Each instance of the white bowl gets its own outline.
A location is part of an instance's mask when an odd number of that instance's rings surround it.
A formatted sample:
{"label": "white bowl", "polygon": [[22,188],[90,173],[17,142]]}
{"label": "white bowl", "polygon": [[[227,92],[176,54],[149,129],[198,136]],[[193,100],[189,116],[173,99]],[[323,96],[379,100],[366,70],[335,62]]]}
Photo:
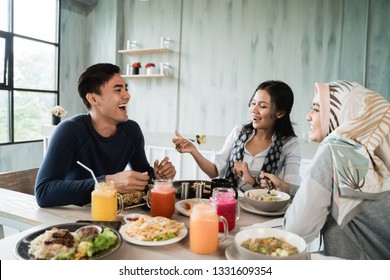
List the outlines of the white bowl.
{"label": "white bowl", "polygon": [[[240,231],[236,234],[234,239],[235,245],[239,253],[243,258],[248,259],[265,259],[272,260],[295,259],[303,259],[306,251],[306,243],[304,239],[299,236],[295,234],[281,229],[273,228],[251,228]],[[298,253],[288,256],[280,257],[282,256],[275,256],[267,255],[251,251],[240,245],[245,241],[249,239],[260,238],[267,238],[269,237],[274,237],[280,239],[282,239],[286,242],[294,246],[298,249]]]}
{"label": "white bowl", "polygon": [[279,210],[283,208],[289,203],[290,199],[290,195],[286,193],[280,191],[274,190],[271,191],[272,196],[279,200],[275,201],[266,201],[258,199],[255,198],[261,195],[269,196],[267,193],[268,189],[254,189],[252,190],[245,191],[244,196],[244,200],[250,205],[258,210],[265,212],[274,212]]}
{"label": "white bowl", "polygon": [[143,217],[143,214],[135,213],[129,213],[131,214],[127,214],[123,216],[123,220],[127,223],[131,223],[137,221],[142,215]]}

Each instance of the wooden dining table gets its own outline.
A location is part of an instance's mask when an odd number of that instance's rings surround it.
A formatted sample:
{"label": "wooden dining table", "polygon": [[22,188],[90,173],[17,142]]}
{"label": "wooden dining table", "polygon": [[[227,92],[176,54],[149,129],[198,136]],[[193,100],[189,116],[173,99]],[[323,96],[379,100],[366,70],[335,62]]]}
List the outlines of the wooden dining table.
{"label": "wooden dining table", "polygon": [[[0,189],[0,224],[6,225],[20,230],[20,232],[7,236],[0,241],[0,260],[7,260],[18,259],[15,253],[15,249],[19,241],[30,234],[51,226],[66,223],[73,223],[79,220],[91,220],[91,209],[89,205],[83,206],[78,206],[72,205],[66,206],[42,208],[38,206],[34,196],[5,189]],[[113,260],[151,260],[155,259],[176,260],[194,260],[198,259],[205,260],[222,260],[227,259],[226,250],[230,247],[230,253],[234,242],[234,235],[243,227],[276,219],[279,219],[283,216],[270,216],[254,214],[241,209],[240,216],[234,229],[230,231],[227,238],[219,244],[217,252],[206,255],[201,255],[191,252],[189,245],[189,234],[181,240],[175,243],[163,246],[143,246],[130,243],[124,240],[117,250],[103,258]],[[117,220],[124,222],[123,216],[130,213],[137,213],[150,215],[150,210],[142,206],[137,208],[127,209],[117,216]],[[172,219],[183,222],[189,230],[189,217],[182,214],[176,211]],[[316,253],[308,252],[307,259],[319,259],[326,258]]]}

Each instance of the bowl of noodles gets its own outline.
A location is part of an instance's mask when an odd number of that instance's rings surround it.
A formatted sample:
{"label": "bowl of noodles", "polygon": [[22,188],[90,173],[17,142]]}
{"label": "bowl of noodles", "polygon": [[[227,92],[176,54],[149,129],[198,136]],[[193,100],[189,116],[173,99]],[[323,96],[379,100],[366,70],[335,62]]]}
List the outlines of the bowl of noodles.
{"label": "bowl of noodles", "polygon": [[286,259],[304,259],[306,254],[306,243],[304,239],[293,233],[277,228],[250,228],[241,231],[236,234],[234,240],[236,248],[241,256],[246,259],[267,259],[271,260]]}
{"label": "bowl of noodles", "polygon": [[244,193],[244,200],[250,205],[258,210],[265,212],[273,212],[278,211],[286,206],[290,201],[290,195],[286,193],[275,190],[271,190],[269,194],[267,189],[252,189],[254,190],[249,190]]}

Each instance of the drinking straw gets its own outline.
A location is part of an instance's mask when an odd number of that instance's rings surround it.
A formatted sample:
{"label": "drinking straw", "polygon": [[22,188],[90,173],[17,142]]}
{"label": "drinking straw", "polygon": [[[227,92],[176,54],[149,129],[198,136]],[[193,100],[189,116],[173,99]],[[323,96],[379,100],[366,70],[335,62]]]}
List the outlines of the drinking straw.
{"label": "drinking straw", "polygon": [[98,184],[98,182],[95,176],[93,171],[89,168],[80,162],[78,161],[76,162],[87,170],[92,174],[93,178],[94,179],[96,184]]}

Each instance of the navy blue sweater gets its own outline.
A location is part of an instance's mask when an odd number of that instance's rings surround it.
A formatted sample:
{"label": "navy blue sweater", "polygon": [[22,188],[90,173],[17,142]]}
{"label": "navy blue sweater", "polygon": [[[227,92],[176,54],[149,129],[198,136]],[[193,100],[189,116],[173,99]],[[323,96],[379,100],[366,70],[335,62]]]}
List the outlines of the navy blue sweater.
{"label": "navy blue sweater", "polygon": [[106,138],[98,134],[93,127],[91,118],[89,114],[75,116],[60,123],[54,132],[48,147],[47,153],[39,170],[35,187],[35,194],[38,205],[42,207],[57,206],[73,204],[82,205],[90,203],[91,199],[91,193],[94,188],[94,180],[91,174],[76,162],[79,161],[88,167],[92,169],[97,178],[103,180],[105,175],[117,173],[124,170],[129,163],[131,169],[140,172],[148,172],[150,178],[154,178],[154,172],[146,158],[144,147],[144,137],[138,124],[131,120],[118,125],[115,135]]}

